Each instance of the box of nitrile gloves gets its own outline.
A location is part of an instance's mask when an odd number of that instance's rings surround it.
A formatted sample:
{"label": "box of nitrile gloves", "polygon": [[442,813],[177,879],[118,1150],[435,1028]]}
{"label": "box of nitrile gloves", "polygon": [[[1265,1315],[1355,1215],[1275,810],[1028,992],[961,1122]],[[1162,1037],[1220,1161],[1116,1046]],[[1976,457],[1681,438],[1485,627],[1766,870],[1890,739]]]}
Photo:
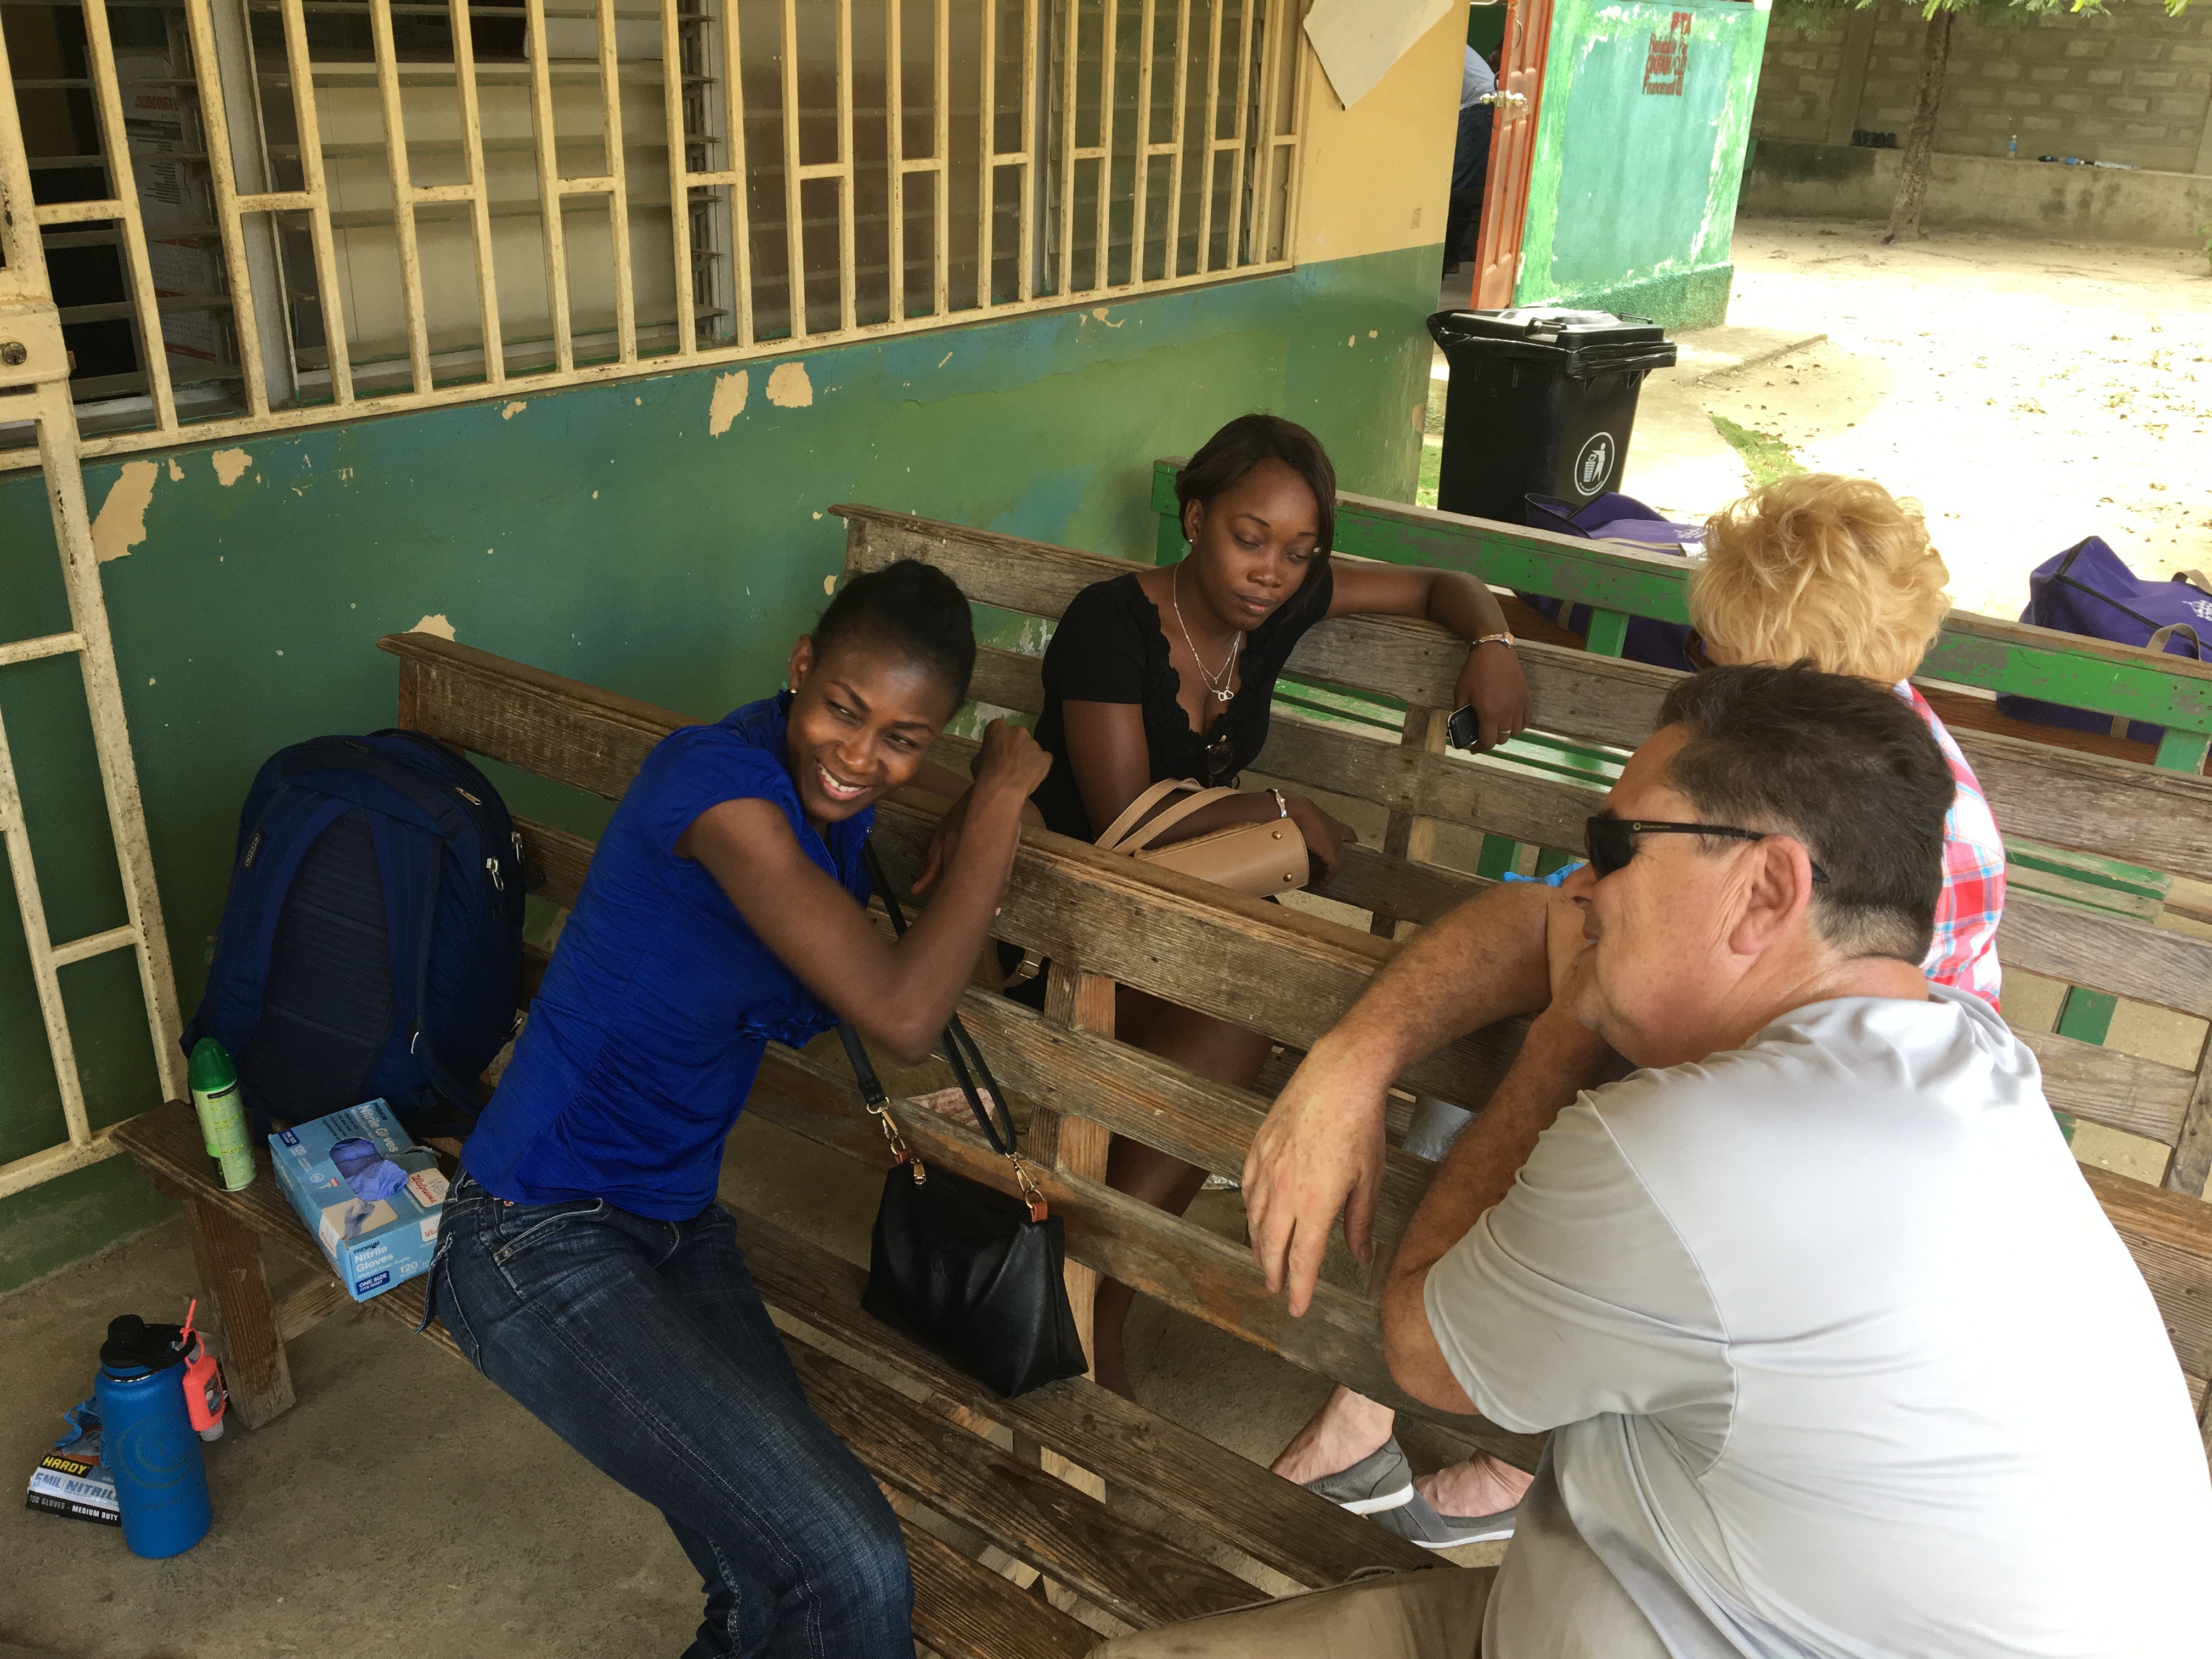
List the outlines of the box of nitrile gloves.
{"label": "box of nitrile gloves", "polygon": [[432,1260],[447,1183],[432,1152],[411,1143],[383,1100],[380,1098],[273,1134],[269,1139],[276,1180],[356,1302],[362,1302],[427,1270]]}
{"label": "box of nitrile gloves", "polygon": [[51,1452],[43,1456],[29,1479],[26,1508],[106,1525],[120,1526],[119,1509],[112,1474],[99,1460],[98,1437],[66,1449]]}

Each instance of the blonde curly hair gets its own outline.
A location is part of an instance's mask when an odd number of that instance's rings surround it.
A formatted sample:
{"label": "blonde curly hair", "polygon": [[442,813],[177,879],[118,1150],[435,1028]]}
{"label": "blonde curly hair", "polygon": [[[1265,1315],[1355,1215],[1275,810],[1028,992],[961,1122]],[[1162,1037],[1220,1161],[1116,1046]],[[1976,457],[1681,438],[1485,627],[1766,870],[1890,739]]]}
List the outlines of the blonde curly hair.
{"label": "blonde curly hair", "polygon": [[1893,684],[1910,677],[1936,639],[1950,606],[1946,565],[1931,544],[1917,504],[1899,500],[1871,480],[1819,473],[1785,477],[1755,490],[1708,520],[1705,561],[1693,579],[1687,603],[1691,621],[1716,660],[1785,665],[1806,659],[1825,672]]}

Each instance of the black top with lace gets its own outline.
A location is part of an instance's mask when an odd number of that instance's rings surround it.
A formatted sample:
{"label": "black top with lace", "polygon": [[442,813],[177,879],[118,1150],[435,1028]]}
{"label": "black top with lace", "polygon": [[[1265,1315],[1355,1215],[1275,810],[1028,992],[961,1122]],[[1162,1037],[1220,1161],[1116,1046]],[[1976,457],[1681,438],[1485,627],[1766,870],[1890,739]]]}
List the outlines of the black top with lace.
{"label": "black top with lace", "polygon": [[[1091,842],[1105,825],[1091,825],[1066,752],[1062,705],[1067,700],[1141,705],[1152,781],[1177,777],[1227,784],[1257,756],[1266,739],[1274,684],[1290,653],[1308,629],[1326,617],[1333,595],[1333,574],[1325,563],[1297,594],[1246,635],[1238,656],[1239,689],[1205,738],[1194,732],[1178,697],[1181,687],[1160,613],[1132,574],[1109,579],[1085,589],[1068,605],[1045,654],[1042,667],[1044,704],[1034,736],[1053,757],[1052,772],[1033,796],[1050,830]],[[1234,760],[1209,776],[1207,750],[1225,734]]]}

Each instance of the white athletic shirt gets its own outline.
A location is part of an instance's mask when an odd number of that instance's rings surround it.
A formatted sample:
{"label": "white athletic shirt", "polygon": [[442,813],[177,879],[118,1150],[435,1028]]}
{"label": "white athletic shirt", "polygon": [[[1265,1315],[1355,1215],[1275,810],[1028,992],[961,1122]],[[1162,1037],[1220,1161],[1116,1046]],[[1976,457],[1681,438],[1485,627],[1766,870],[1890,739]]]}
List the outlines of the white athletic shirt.
{"label": "white athletic shirt", "polygon": [[2158,1659],[2212,1650],[2200,1589],[2212,1566],[2212,1489],[2183,1378],[2148,1289],[2079,1173],[2045,1103],[2034,1057],[1978,997],[1939,988],[1932,1001],[1845,998],[1797,1009],[1735,1050],[1583,1094],[1540,1139],[1512,1190],[1428,1275],[1425,1305],[1451,1370],[1485,1415],[1516,1431],[1556,1430],[1488,1606],[1483,1659],[2050,1655]]}

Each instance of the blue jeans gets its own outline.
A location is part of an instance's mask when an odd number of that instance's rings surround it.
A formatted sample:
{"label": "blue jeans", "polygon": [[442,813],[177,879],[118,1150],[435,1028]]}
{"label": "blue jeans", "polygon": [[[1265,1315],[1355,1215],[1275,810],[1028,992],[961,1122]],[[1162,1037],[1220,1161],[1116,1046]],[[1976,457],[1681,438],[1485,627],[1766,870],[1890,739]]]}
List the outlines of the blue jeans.
{"label": "blue jeans", "polygon": [[815,1659],[912,1659],[911,1583],[898,1522],[870,1475],[810,1408],[782,1342],[748,1275],[730,1217],[716,1205],[683,1223],[647,1219],[594,1200],[534,1206],[495,1200],[463,1170],[448,1195],[427,1294],[461,1349],[477,1367],[604,1473],[659,1510],[705,1583],[706,1616],[684,1659],[797,1656]]}

